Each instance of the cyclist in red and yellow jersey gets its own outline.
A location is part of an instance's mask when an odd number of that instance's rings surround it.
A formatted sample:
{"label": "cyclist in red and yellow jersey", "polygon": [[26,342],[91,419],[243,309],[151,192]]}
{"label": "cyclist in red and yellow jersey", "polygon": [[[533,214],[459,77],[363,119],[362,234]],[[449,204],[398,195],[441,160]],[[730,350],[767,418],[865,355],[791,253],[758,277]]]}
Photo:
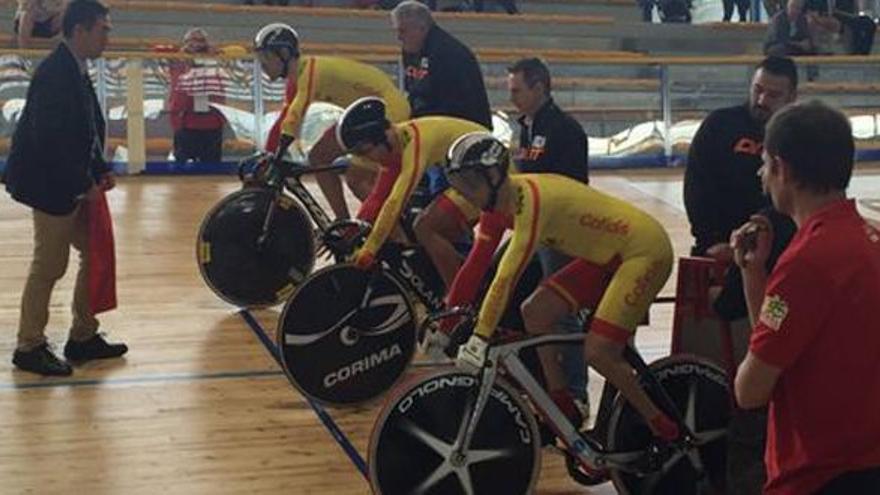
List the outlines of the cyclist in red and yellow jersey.
{"label": "cyclist in red and yellow jersey", "polygon": [[[485,132],[463,136],[450,149],[446,171],[450,184],[470,202],[483,210],[477,240],[447,296],[448,306],[472,303],[490,258],[506,229],[512,229],[512,237],[492,283],[482,303],[473,336],[459,351],[459,363],[480,366],[484,363],[488,340],[496,328],[520,274],[539,246],[548,247],[571,257],[573,261],[546,279],[523,304],[522,311],[527,333],[550,333],[559,318],[583,308],[596,309],[585,342],[585,355],[588,362],[614,384],[642,415],[656,435],[670,440],[678,436],[678,426],[657,408],[638,384],[635,372],[622,355],[625,346],[670,274],[673,258],[672,248],[667,233],[654,218],[625,202],[602,193],[582,183],[557,174],[533,174],[507,175],[509,154],[503,143]],[[539,355],[551,396],[568,418],[579,417],[562,375],[555,348],[539,347]]]}
{"label": "cyclist in red and yellow jersey", "polygon": [[[341,147],[357,156],[365,157],[382,164],[379,177],[372,192],[362,205],[357,218],[373,222],[373,228],[362,247],[355,253],[354,260],[357,265],[363,267],[371,265],[376,254],[394,229],[415,188],[429,166],[443,162],[450,145],[461,136],[476,131],[487,131],[479,124],[453,117],[433,116],[419,118],[395,124],[388,121],[384,102],[380,98],[366,97],[352,104],[341,117],[337,129],[337,137]],[[423,242],[427,235],[416,233],[448,288],[461,261],[452,244],[467,234],[480,213],[453,190],[448,189],[421,213],[443,217],[442,222],[430,221],[431,225],[443,224],[443,228],[434,232],[428,242]],[[419,220],[415,223],[417,232]]]}
{"label": "cyclist in red and yellow jersey", "polygon": [[[293,84],[294,90],[270,136],[272,147],[266,146],[276,157],[281,156],[294,141],[299,138],[304,117],[310,105],[317,100],[345,107],[363,96],[377,96],[386,100],[388,117],[393,123],[409,119],[410,108],[406,97],[398,90],[388,75],[378,68],[349,59],[325,56],[300,56],[298,35],[289,25],[275,23],[263,27],[255,37],[255,48],[264,71],[272,80],[283,77],[288,80],[288,90]],[[337,218],[349,218],[340,178],[333,172],[316,173],[316,179]],[[346,173],[346,182],[358,198],[363,200],[372,185],[377,170],[375,165],[363,160],[354,160]],[[335,140],[335,125],[330,127],[310,150],[308,159],[311,166],[325,166],[344,153]]]}

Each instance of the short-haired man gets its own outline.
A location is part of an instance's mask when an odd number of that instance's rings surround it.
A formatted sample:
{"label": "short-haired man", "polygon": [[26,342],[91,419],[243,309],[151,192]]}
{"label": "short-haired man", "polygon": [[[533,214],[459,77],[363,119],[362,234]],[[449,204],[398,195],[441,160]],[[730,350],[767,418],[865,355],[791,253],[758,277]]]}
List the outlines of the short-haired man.
{"label": "short-haired man", "polygon": [[755,408],[769,404],[768,437],[766,451],[767,479],[764,494],[880,494],[880,326],[875,313],[880,304],[880,233],[858,214],[854,201],[845,197],[853,166],[854,144],[849,120],[840,112],[819,102],[788,106],[775,114],[767,125],[761,180],[776,209],[794,218],[799,230],[768,278],[764,269],[773,234],[769,220],[756,215],[730,236],[736,262],[742,269],[746,299],[753,328],[749,350],[735,377],[735,393],[740,408]]}
{"label": "short-haired man", "polygon": [[111,28],[108,8],[96,0],[73,0],[67,5],[62,22],[64,40],[38,67],[31,81],[21,119],[16,127],[4,179],[7,189],[14,199],[30,207],[33,214],[34,254],[22,296],[17,346],[12,361],[20,369],[44,375],[70,375],[73,369],[49,349],[45,334],[52,291],[55,284],[66,273],[71,245],[81,253],[79,269],[74,290],[70,331],[64,353],[68,360],[77,361],[118,357],[128,352],[125,344],[108,344],[97,331],[99,326],[90,302],[89,277],[93,272],[89,224],[90,205],[100,199],[101,190],[111,189],[115,183],[111,169],[103,155],[105,123],[87,71],[87,60],[99,58],[106,46]]}
{"label": "short-haired man", "polygon": [[748,103],[712,111],[702,123],[691,144],[684,181],[684,200],[695,243],[692,249],[692,255],[713,257],[720,260],[731,260],[732,252],[728,244],[730,233],[768,203],[759,183],[757,172],[761,165],[761,155],[765,124],[776,111],[796,98],[798,81],[796,68],[791,59],[770,56],[757,65],[751,83]]}
{"label": "short-haired man", "polygon": [[404,86],[409,98],[413,118],[431,115],[450,116],[472,121],[491,129],[492,125],[490,108],[481,70],[476,58],[470,49],[436,24],[428,7],[415,0],[404,0],[391,11],[392,26],[396,29],[398,39],[401,43],[405,77]]}
{"label": "short-haired man", "polygon": [[[586,134],[579,122],[556,105],[551,95],[552,85],[550,71],[546,64],[538,58],[523,58],[509,67],[507,81],[510,99],[521,115],[518,119],[520,127],[518,144],[513,151],[513,161],[519,173],[554,173],[567,176],[584,183],[588,183],[588,142]],[[563,370],[568,387],[574,398],[587,408],[586,373],[582,350],[574,346],[560,346]],[[549,248],[538,248],[537,254],[544,276],[548,277],[572,261],[569,257]],[[569,314],[557,322],[546,322],[568,333],[582,332],[583,323],[576,314]]]}

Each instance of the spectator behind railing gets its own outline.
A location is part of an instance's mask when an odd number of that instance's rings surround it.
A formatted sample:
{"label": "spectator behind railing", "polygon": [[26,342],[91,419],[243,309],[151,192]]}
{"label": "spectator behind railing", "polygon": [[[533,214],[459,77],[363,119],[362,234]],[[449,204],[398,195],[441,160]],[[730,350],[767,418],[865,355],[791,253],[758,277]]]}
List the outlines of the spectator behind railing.
{"label": "spectator behind railing", "polygon": [[833,43],[829,51],[851,54],[866,55],[871,53],[876,27],[874,19],[864,13],[859,11],[855,0],[808,0],[807,9],[815,12],[813,20],[814,28],[829,33],[825,36],[830,38]]}
{"label": "spectator behind railing", "polygon": [[798,55],[814,55],[817,51],[808,19],[804,7],[804,0],[788,0],[785,10],[781,11],[774,15],[769,24],[769,28],[764,46],[765,55],[783,56]]}
{"label": "spectator behind railing", "polygon": [[58,37],[61,32],[61,22],[64,5],[64,0],[18,0],[17,10],[15,15],[13,29],[17,36],[18,48],[27,48],[31,45],[34,38],[41,38],[50,39]]}
{"label": "spectator behind railing", "polygon": [[[173,144],[173,152],[177,163],[191,161],[217,163],[222,160],[223,131],[225,120],[222,114],[209,103],[223,103],[225,99],[225,82],[217,61],[204,59],[186,59],[184,60],[173,60],[165,67],[170,86],[167,108],[174,133]],[[217,55],[220,51],[210,44],[206,31],[201,28],[193,28],[185,33],[180,51],[189,54]],[[155,51],[177,51],[176,47],[156,47]]]}
{"label": "spectator behind railing", "polygon": [[[834,15],[836,8],[841,7],[847,10],[853,10],[854,6],[852,1],[829,2],[829,0],[805,0],[804,7],[808,25],[817,53],[826,54],[840,52],[839,46],[840,34],[842,30],[842,24]],[[849,2],[849,6],[844,5]]]}
{"label": "spectator behind railing", "polygon": [[843,0],[831,3],[827,0],[789,0],[784,11],[779,12],[772,17],[764,48],[765,53],[769,55],[806,55],[840,53],[855,54],[870,54],[877,25],[869,16],[855,13],[855,2]]}

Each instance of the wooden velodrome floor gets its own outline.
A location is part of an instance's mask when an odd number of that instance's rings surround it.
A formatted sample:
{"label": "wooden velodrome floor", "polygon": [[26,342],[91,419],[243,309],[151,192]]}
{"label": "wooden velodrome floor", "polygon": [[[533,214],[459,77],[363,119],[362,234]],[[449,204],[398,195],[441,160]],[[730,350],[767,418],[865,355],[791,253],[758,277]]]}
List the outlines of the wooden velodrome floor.
{"label": "wooden velodrome floor", "polygon": [[[344,494],[369,493],[368,485],[301,396],[289,384],[265,348],[233,308],[220,301],[202,283],[194,259],[194,239],[201,217],[219,198],[238,187],[234,179],[222,177],[124,177],[110,196],[117,238],[119,309],[102,317],[102,328],[132,347],[125,359],[92,363],[79,367],[71,378],[47,379],[14,370],[10,362],[15,340],[20,295],[32,248],[30,212],[3,195],[0,209],[0,493],[171,494],[227,493]],[[680,206],[681,170],[653,172],[594,173],[594,185],[644,208],[663,221],[673,239],[677,255],[686,254],[690,240],[685,216]],[[614,494],[609,484],[588,491],[568,479],[560,456],[545,450],[539,494]],[[653,308],[651,326],[640,329],[637,344],[649,360],[668,353],[671,306]],[[328,411],[364,457],[377,405],[351,410]],[[68,322],[74,259],[67,275],[55,291],[48,333],[52,342],[63,346]],[[866,171],[852,187],[867,214],[880,204],[880,177]],[[273,333],[278,310],[255,313],[264,328]],[[590,387],[595,405],[600,382],[594,374]],[[673,275],[663,294],[671,295]]]}

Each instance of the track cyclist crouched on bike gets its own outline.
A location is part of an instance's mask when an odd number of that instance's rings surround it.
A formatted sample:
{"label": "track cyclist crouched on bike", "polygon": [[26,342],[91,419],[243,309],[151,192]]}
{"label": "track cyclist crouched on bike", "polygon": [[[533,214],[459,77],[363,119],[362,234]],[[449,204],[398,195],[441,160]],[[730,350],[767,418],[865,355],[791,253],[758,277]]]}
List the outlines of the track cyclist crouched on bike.
{"label": "track cyclist crouched on bike", "polygon": [[[476,243],[455,279],[447,298],[449,306],[468,304],[476,300],[477,287],[505,230],[513,228],[511,241],[480,309],[473,336],[458,351],[459,364],[481,367],[484,363],[488,344],[520,274],[539,246],[549,247],[573,258],[572,262],[546,279],[521,306],[527,332],[534,334],[551,332],[558,319],[582,308],[596,308],[585,342],[586,360],[615,386],[643,417],[655,435],[666,440],[673,440],[680,434],[677,425],[652,402],[640,386],[633,368],[623,359],[622,352],[670,274],[673,261],[673,252],[667,233],[654,218],[629,204],[569,178],[553,174],[534,174],[508,175],[509,152],[503,143],[487,133],[474,133],[461,137],[449,150],[446,173],[452,187],[468,200],[482,209]],[[544,346],[538,352],[550,395],[563,413],[576,424],[580,423],[580,415],[563,378],[555,349]]]}
{"label": "track cyclist crouched on bike", "polygon": [[[357,218],[374,224],[363,245],[352,257],[356,265],[365,269],[372,265],[379,250],[394,230],[418,183],[430,165],[443,162],[452,143],[464,134],[486,130],[483,126],[459,118],[440,116],[428,116],[393,124],[389,121],[385,101],[375,97],[364,97],[348,107],[339,121],[336,131],[339,146],[356,156],[364,157],[382,164],[382,170],[372,190],[358,212]],[[449,248],[454,250],[453,244],[468,234],[480,212],[452,189],[448,189],[437,197],[425,211],[435,215],[445,215],[449,220],[448,231],[439,233],[448,240]],[[429,250],[429,256],[448,287],[459,266],[444,267],[443,262],[450,259],[447,255],[441,260]],[[451,257],[455,263],[457,253]]]}
{"label": "track cyclist crouched on bike", "polygon": [[[280,158],[294,141],[299,138],[304,118],[309,106],[316,101],[328,102],[345,107],[360,98],[367,96],[381,97],[386,103],[388,119],[393,123],[409,119],[410,107],[406,98],[396,87],[390,77],[378,68],[354,60],[329,56],[300,56],[299,37],[295,30],[286,24],[274,23],[262,28],[255,36],[254,46],[263,70],[271,80],[286,78],[293,87],[293,93],[272,133],[267,148],[276,158]],[[352,165],[345,173],[346,183],[360,200],[364,199],[372,187],[378,168],[377,164],[362,160],[352,160]],[[317,182],[337,218],[348,218],[349,214],[339,176],[334,172],[315,173]],[[330,127],[310,149],[308,159],[310,166],[325,166],[344,153],[335,140],[335,125]]]}

